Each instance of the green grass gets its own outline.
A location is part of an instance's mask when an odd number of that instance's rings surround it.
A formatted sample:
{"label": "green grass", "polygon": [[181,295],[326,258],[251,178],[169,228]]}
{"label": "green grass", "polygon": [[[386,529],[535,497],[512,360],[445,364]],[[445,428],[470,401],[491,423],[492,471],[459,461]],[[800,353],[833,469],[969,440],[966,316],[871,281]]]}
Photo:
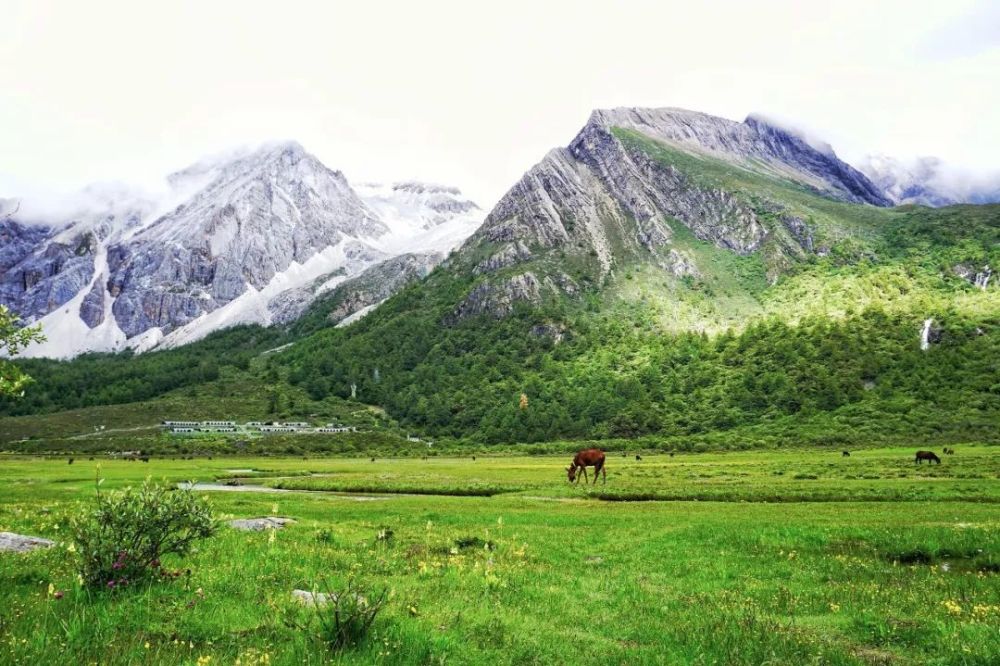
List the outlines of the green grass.
{"label": "green grass", "polygon": [[[1000,512],[1000,448],[966,444],[934,468],[912,464],[914,448],[854,450],[848,459],[833,450],[698,454],[609,456],[607,486],[569,486],[563,470],[568,457],[316,460],[243,458],[131,462],[11,458],[0,460],[0,529],[44,536],[63,542],[55,548],[26,555],[0,554],[0,663],[193,663],[236,663],[323,663],[330,658],[321,645],[283,622],[291,590],[356,578],[371,588],[388,586],[393,596],[368,641],[334,659],[337,663],[386,664],[669,663],[990,664],[1000,652]],[[188,559],[167,564],[191,570],[182,580],[108,594],[79,590],[60,524],[63,516],[90,500],[98,473],[107,489],[138,483],[147,475],[166,481],[226,479],[239,469],[255,483],[382,491],[372,502],[340,493],[206,493],[221,517],[290,516],[298,521],[273,536],[223,529]],[[479,486],[509,491],[490,497],[450,496]],[[607,502],[644,493],[678,501]],[[66,595],[58,600],[48,595],[49,584]],[[393,494],[416,489],[441,495]]]}

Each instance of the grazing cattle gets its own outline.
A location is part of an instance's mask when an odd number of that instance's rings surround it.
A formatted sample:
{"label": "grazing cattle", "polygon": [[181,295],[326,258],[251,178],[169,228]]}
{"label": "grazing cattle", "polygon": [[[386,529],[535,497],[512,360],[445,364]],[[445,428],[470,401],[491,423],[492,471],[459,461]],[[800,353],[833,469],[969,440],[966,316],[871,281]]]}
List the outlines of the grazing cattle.
{"label": "grazing cattle", "polygon": [[935,462],[940,465],[941,461],[940,458],[934,453],[930,451],[921,450],[916,452],[915,460],[915,464],[919,464],[922,460],[926,460],[930,463]]}
{"label": "grazing cattle", "polygon": [[849,451],[844,450],[843,452],[842,450],[842,457],[850,457],[850,455],[851,455]]}
{"label": "grazing cattle", "polygon": [[476,461],[476,456],[472,456],[472,461]]}
{"label": "grazing cattle", "polygon": [[943,452],[948,455],[952,455],[955,453],[954,449],[948,448],[947,447],[943,449]]}
{"label": "grazing cattle", "polygon": [[642,459],[641,455],[638,455],[638,453],[635,457],[636,461],[641,461]]}
{"label": "grazing cattle", "polygon": [[71,465],[74,463],[74,457],[73,459],[72,457],[68,459],[68,464]]}
{"label": "grazing cattle", "polygon": [[578,482],[581,471],[586,483],[588,480],[586,467],[594,467],[594,479],[593,483],[596,484],[598,475],[601,474],[603,479],[603,483],[606,483],[605,456],[604,451],[594,448],[579,451],[575,456],[569,467],[567,468],[568,478],[570,482]]}
{"label": "grazing cattle", "polygon": [[372,457],[370,461],[374,463],[376,461],[375,457]]}
{"label": "grazing cattle", "polygon": [[669,455],[672,459],[673,456],[674,458],[675,452],[671,451]]}

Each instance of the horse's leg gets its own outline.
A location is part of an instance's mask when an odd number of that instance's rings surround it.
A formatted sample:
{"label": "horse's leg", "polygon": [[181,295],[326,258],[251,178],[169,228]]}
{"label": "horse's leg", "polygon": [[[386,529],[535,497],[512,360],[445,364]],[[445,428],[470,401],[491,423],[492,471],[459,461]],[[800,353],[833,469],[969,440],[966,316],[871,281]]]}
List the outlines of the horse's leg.
{"label": "horse's leg", "polygon": [[603,464],[602,464],[601,468],[602,476],[602,484],[606,486],[606,470]]}
{"label": "horse's leg", "polygon": [[587,475],[586,466],[581,467],[585,481],[585,485],[589,480],[589,478]]}

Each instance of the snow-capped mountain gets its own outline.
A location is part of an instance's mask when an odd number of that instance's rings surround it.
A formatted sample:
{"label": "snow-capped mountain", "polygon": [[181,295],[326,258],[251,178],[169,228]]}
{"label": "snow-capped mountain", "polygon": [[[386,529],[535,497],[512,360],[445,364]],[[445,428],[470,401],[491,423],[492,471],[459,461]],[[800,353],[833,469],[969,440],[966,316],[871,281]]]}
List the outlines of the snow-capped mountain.
{"label": "snow-capped mountain", "polygon": [[897,204],[917,204],[936,207],[961,203],[983,204],[1000,202],[1000,174],[991,178],[955,173],[938,157],[922,157],[907,161],[884,155],[868,155],[858,164],[859,168]]}
{"label": "snow-capped mountain", "polygon": [[130,347],[139,351],[194,341],[213,331],[236,324],[286,321],[309,305],[312,299],[369,267],[406,252],[423,251],[438,260],[473,232],[480,221],[478,207],[455,189],[417,183],[352,187],[341,172],[330,170],[296,143],[279,143],[198,163],[169,177],[169,193],[151,198],[121,185],[83,198],[82,207],[56,222],[33,220],[28,211],[0,217],[0,301],[29,322],[40,322],[48,340],[25,351],[28,355],[68,357],[88,351],[111,351]]}

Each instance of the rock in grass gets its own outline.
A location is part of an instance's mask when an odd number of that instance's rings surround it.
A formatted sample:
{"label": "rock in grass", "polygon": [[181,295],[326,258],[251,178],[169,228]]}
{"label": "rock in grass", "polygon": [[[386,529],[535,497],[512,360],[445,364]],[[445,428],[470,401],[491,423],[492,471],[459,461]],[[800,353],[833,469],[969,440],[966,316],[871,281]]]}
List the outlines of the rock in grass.
{"label": "rock in grass", "polygon": [[319,592],[313,592],[305,590],[297,589],[292,591],[292,598],[305,606],[325,605],[333,599],[335,595]]}
{"label": "rock in grass", "polygon": [[43,538],[17,534],[8,532],[0,532],[0,551],[27,552],[41,548],[47,548],[53,546],[55,542]]}
{"label": "rock in grass", "polygon": [[261,518],[238,519],[229,521],[229,525],[234,528],[249,531],[261,531],[271,529],[281,529],[287,524],[296,522],[293,519],[280,517],[259,517]]}

